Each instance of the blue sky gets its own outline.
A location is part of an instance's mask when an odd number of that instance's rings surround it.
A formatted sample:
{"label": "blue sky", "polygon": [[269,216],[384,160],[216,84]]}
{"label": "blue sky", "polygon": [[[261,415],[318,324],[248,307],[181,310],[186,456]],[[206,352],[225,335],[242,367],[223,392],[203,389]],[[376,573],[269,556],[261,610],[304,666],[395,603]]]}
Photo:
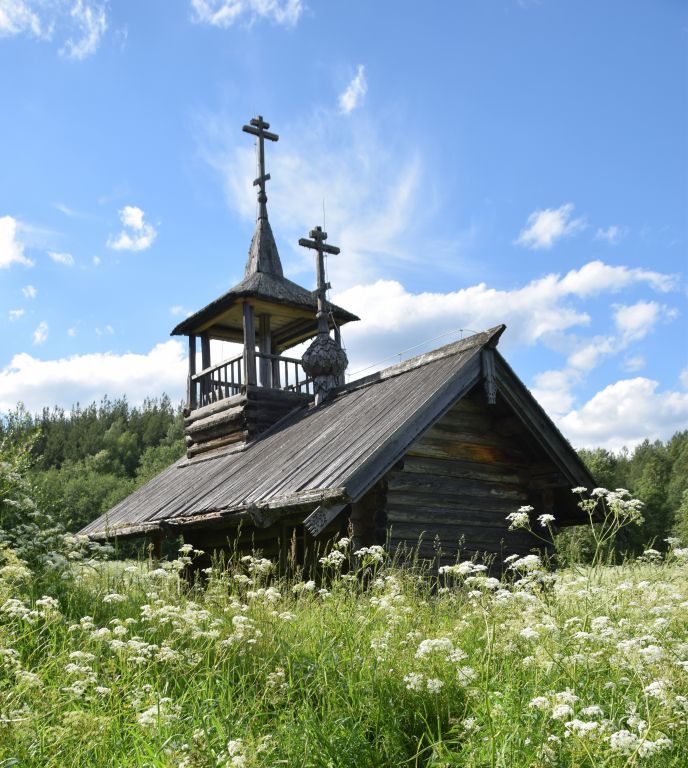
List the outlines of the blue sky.
{"label": "blue sky", "polygon": [[0,0],[0,86],[4,111],[0,126],[0,412],[23,400],[31,410],[125,394],[134,402],[164,392],[181,399],[186,369],[184,342],[168,336],[179,319],[221,294],[241,277],[255,218],[254,147],[240,126],[260,112],[281,138],[267,148],[269,212],[287,276],[310,287],[315,281],[311,256],[297,247],[297,239],[322,220],[342,254],[328,260],[333,299],[361,316],[362,322],[343,329],[352,373],[457,339],[458,330],[508,324],[499,347],[575,446],[600,445],[615,449],[688,428],[687,270],[688,218],[688,7],[679,0],[583,2],[544,0],[483,0],[427,3],[296,0],[177,0],[109,3],[92,0]]}

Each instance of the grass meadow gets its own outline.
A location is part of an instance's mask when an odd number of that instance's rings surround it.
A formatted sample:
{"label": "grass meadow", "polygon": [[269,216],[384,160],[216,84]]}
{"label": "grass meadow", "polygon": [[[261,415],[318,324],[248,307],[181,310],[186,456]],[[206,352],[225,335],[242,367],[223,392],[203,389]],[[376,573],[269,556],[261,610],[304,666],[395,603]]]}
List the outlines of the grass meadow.
{"label": "grass meadow", "polygon": [[39,579],[9,548],[0,549],[0,767],[125,766],[191,768],[274,766],[333,768],[379,766],[561,767],[684,766],[688,765],[688,553],[674,541],[666,554],[649,551],[641,558],[616,565],[573,566],[551,573],[535,554],[512,560],[499,580],[476,561],[460,562],[432,578],[417,565],[390,564],[381,548],[362,549],[354,558],[349,541],[341,540],[324,559],[319,583],[276,574],[272,563],[255,554],[206,569],[203,584],[191,588],[182,573],[197,553],[184,545],[176,561],[127,563],[78,560]]}

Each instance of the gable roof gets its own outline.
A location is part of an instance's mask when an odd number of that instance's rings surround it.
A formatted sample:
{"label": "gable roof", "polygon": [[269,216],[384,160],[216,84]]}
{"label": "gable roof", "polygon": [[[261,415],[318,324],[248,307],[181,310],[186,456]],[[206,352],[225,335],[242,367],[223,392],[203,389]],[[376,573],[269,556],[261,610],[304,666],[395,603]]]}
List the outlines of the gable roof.
{"label": "gable roof", "polygon": [[[391,367],[341,388],[325,403],[293,411],[240,452],[226,452],[176,463],[86,527],[80,532],[98,538],[116,535],[135,535],[168,527],[203,524],[228,524],[247,516],[267,524],[272,516],[312,508],[320,504],[343,504],[357,500],[403,456],[409,445],[482,379],[482,349],[493,349],[506,326],[502,325]],[[591,485],[593,480],[576,454],[503,359],[495,351],[497,386],[525,414],[526,426],[533,432],[572,485]]]}

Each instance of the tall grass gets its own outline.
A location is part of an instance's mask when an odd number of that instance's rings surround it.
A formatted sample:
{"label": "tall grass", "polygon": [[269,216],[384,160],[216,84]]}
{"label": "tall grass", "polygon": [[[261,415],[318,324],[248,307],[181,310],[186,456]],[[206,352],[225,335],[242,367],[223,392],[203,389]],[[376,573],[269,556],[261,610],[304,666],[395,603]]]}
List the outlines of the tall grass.
{"label": "tall grass", "polygon": [[[271,563],[253,555],[207,570],[203,584],[190,588],[181,573],[195,553],[186,546],[171,563],[93,563],[72,568],[70,578],[51,584],[52,598],[36,594],[33,574],[6,548],[0,564],[0,766],[172,766],[183,768],[274,766],[306,767],[425,766],[685,766],[688,749],[688,570],[682,549],[613,567],[600,565],[548,574],[534,556],[512,562],[508,577],[497,581],[476,563],[460,563],[433,581],[410,567],[391,567],[376,548],[352,559],[344,541],[325,562],[322,583],[277,576]],[[360,571],[342,574],[342,563],[357,563]]]}

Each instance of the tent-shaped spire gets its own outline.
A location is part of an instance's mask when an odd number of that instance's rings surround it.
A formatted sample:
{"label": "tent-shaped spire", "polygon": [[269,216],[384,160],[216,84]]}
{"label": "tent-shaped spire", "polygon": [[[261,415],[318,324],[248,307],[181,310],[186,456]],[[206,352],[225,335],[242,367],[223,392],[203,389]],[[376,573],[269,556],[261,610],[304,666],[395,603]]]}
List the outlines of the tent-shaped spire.
{"label": "tent-shaped spire", "polygon": [[[269,315],[274,353],[278,353],[316,335],[317,331],[315,318],[318,307],[316,294],[285,278],[274,236],[268,219],[266,185],[271,175],[265,171],[265,140],[278,141],[278,135],[268,131],[269,124],[260,115],[243,127],[243,131],[257,137],[258,176],[253,183],[258,189],[258,210],[255,230],[249,250],[243,280],[225,294],[184,320],[173,329],[172,335],[189,335],[206,334],[213,338],[242,343],[244,339],[244,323],[243,305],[248,301],[257,314]],[[327,321],[331,328],[360,318],[327,301]]]}

